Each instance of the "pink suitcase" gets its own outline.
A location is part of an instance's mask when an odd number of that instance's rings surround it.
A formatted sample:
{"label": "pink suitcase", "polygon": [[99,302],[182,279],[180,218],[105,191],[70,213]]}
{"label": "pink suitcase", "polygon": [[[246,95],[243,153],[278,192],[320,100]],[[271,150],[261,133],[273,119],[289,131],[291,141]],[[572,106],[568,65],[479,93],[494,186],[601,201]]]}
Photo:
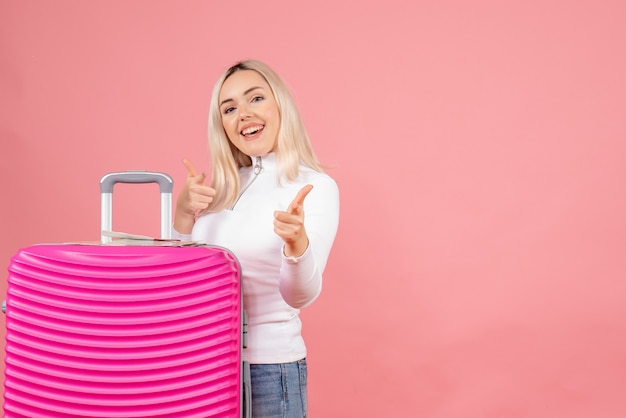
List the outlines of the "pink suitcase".
{"label": "pink suitcase", "polygon": [[[241,350],[245,343],[245,315],[242,309],[239,265],[234,255],[222,247],[187,246],[169,241],[133,241],[136,245],[120,245],[103,236],[103,244],[43,244],[20,249],[10,261],[6,305],[7,334],[4,403],[4,417],[101,417],[105,418],[128,417],[249,417],[249,366],[241,361]],[[168,237],[171,214],[171,178],[161,173],[129,172],[106,175],[101,182],[102,200],[102,226],[110,226],[112,186],[119,182],[139,183],[158,182],[161,186],[162,235]]]}

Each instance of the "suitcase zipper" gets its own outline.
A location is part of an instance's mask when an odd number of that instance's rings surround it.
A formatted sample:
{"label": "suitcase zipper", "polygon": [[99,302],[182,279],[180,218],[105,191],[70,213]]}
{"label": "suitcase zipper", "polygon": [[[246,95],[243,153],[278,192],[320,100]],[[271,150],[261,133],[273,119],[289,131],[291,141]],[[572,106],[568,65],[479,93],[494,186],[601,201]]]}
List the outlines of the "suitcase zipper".
{"label": "suitcase zipper", "polygon": [[254,176],[240,192],[236,200],[233,205],[229,208],[229,210],[233,210],[236,205],[243,194],[250,186],[256,179],[262,170],[262,157],[253,157],[256,159],[253,170]]}

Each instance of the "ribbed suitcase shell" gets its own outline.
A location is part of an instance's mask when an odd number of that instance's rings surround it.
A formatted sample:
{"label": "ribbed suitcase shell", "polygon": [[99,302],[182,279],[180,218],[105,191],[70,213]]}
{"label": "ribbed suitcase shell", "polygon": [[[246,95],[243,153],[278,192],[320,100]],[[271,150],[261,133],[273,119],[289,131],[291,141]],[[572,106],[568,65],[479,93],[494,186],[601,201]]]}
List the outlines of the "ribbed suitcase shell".
{"label": "ribbed suitcase shell", "polygon": [[4,417],[101,417],[105,418],[128,417],[239,417],[241,413],[241,297],[239,263],[228,250],[212,247],[106,246],[93,245],[36,245],[21,250],[12,258],[9,268],[6,317],[7,330]]}

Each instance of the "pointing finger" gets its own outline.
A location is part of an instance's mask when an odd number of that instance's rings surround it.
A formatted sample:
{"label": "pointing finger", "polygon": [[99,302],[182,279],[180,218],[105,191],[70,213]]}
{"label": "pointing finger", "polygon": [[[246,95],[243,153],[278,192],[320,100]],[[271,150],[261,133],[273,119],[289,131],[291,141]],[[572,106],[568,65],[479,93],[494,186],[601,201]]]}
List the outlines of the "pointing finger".
{"label": "pointing finger", "polygon": [[185,166],[187,170],[187,173],[189,177],[194,177],[196,176],[196,172],[194,167],[192,163],[188,160],[186,159],[182,159],[183,163]]}
{"label": "pointing finger", "polygon": [[298,210],[303,204],[305,198],[308,194],[313,188],[312,184],[307,184],[309,185],[304,186],[298,193],[294,200],[293,200],[289,206],[288,212],[292,214],[296,214]]}
{"label": "pointing finger", "polygon": [[193,178],[193,182],[197,184],[202,184],[206,177],[206,175],[203,171],[198,177],[195,170],[195,168],[192,163],[188,160],[187,159],[183,159],[183,164],[186,166],[188,178]]}

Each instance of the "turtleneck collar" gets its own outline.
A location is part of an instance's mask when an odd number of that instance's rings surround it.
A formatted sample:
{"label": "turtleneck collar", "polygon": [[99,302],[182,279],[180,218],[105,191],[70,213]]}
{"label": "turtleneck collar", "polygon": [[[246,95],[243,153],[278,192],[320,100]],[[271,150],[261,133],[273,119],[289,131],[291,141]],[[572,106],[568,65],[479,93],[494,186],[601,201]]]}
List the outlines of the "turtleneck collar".
{"label": "turtleneck collar", "polygon": [[251,156],[253,170],[256,171],[255,169],[258,165],[258,170],[266,171],[269,169],[274,169],[276,165],[276,152],[271,152],[261,156]]}

